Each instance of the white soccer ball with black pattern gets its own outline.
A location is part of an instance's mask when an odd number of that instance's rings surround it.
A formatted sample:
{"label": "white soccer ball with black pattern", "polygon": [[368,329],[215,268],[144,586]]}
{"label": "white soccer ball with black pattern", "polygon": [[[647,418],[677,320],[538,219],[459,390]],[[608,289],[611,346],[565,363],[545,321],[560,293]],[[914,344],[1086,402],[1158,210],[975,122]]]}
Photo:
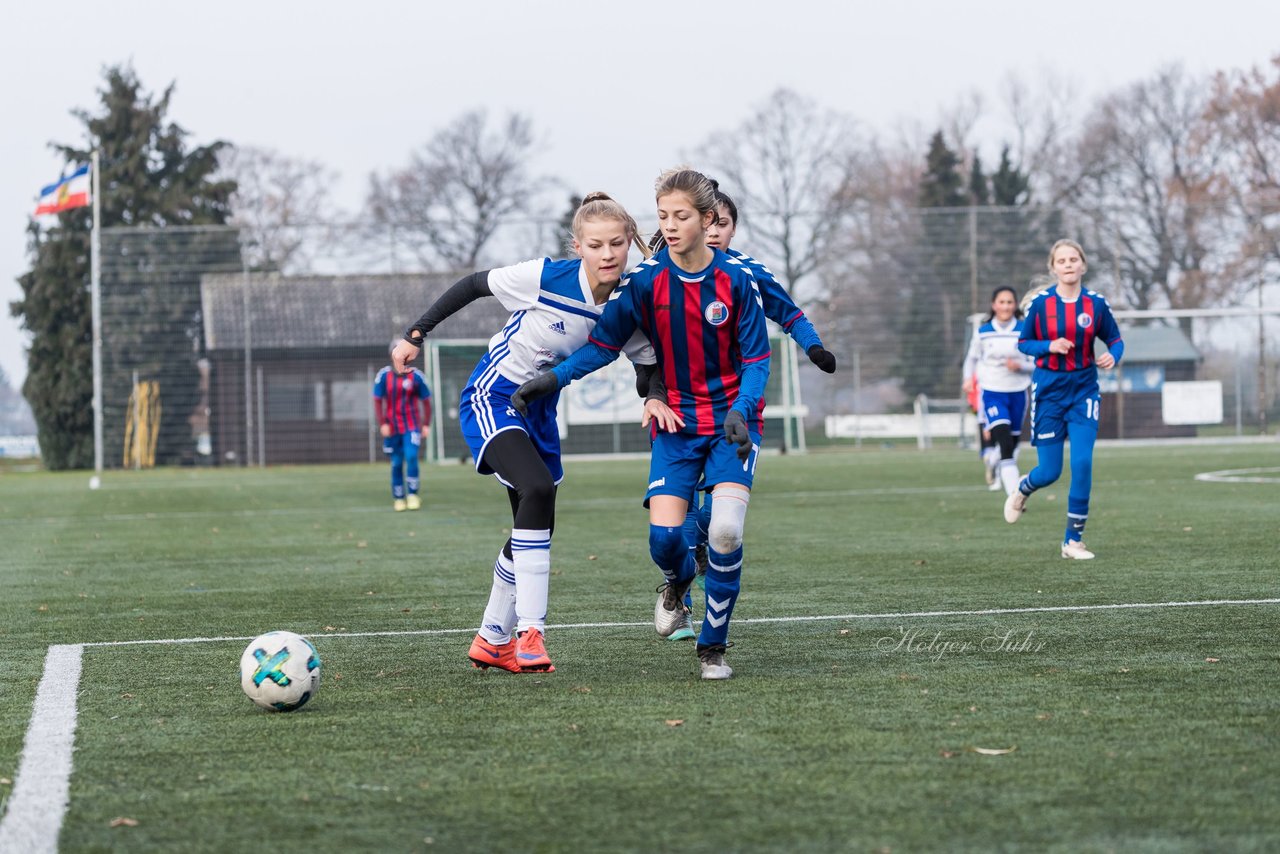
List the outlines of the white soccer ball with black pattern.
{"label": "white soccer ball with black pattern", "polygon": [[244,651],[240,663],[240,680],[243,691],[255,704],[267,710],[286,712],[300,708],[314,696],[320,682],[321,660],[313,644],[306,638],[288,631],[272,631],[255,638]]}

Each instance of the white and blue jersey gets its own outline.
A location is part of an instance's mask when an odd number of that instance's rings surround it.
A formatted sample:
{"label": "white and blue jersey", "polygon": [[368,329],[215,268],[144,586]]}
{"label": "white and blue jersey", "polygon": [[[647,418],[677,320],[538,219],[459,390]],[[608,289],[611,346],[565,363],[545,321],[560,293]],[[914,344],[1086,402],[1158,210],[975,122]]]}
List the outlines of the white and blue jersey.
{"label": "white and blue jersey", "polygon": [[[581,259],[560,260],[538,259],[488,271],[487,287],[511,315],[501,331],[491,338],[488,351],[476,366],[461,397],[459,422],[480,474],[493,473],[483,462],[484,450],[491,438],[506,429],[520,429],[529,435],[557,482],[562,478],[556,408],[558,394],[531,402],[528,416],[521,416],[510,404],[510,395],[523,383],[556,366],[586,342],[606,306],[596,304]],[[656,357],[644,336],[636,335],[623,350],[638,364],[653,364]]]}
{"label": "white and blue jersey", "polygon": [[[1035,367],[1033,359],[1020,351],[1018,345],[1024,322],[1016,317],[1003,324],[994,319],[980,324],[972,336],[963,369],[963,377],[975,376],[981,392],[981,418],[987,428],[1009,423],[1013,435],[1020,435],[1026,409],[1027,391],[1031,384],[1031,372]],[[1016,368],[1009,367],[1010,360],[1016,362]]]}

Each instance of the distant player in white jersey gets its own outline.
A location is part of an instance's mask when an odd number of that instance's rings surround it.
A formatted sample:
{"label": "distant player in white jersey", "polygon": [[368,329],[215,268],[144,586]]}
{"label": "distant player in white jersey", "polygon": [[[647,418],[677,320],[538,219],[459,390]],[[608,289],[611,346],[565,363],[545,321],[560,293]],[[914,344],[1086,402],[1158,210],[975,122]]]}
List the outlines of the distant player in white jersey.
{"label": "distant player in white jersey", "polygon": [[[556,414],[558,393],[536,400],[524,415],[511,405],[510,395],[523,383],[554,367],[585,343],[628,266],[628,249],[633,242],[647,255],[635,222],[622,206],[602,192],[588,195],[573,217],[573,250],[579,257],[569,260],[540,259],[472,274],[454,285],[409,329],[392,355],[396,371],[408,371],[429,332],[442,320],[477,298],[494,295],[512,314],[474,370],[461,396],[458,419],[479,473],[492,474],[507,487],[513,514],[513,528],[497,559],[488,605],[468,656],[477,668],[495,667],[512,672],[546,672],[554,670],[544,642],[550,574],[550,549],[557,486],[563,476]],[[634,363],[654,364],[655,356],[646,339],[636,335],[624,349]]]}
{"label": "distant player in white jersey", "polygon": [[1015,457],[1025,414],[1034,360],[1019,351],[1018,343],[1022,330],[1023,316],[1014,287],[998,287],[992,294],[991,310],[973,334],[963,369],[965,394],[969,393],[975,384],[981,389],[981,417],[999,452],[999,462],[996,468],[997,479],[1009,496],[1017,489],[1020,477]]}

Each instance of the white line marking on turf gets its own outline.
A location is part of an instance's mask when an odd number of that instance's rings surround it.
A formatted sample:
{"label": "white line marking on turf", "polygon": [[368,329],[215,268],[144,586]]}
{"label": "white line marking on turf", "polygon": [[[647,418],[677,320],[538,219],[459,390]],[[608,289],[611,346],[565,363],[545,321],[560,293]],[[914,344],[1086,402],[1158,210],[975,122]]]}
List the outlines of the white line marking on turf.
{"label": "white line marking on turf", "polygon": [[[1260,467],[1199,473],[1195,475],[1195,480],[1204,482],[1257,483],[1280,483],[1280,467]],[[1272,474],[1270,477],[1248,475]]]}
{"label": "white line marking on turf", "polygon": [[[741,618],[734,621],[735,625],[750,624],[852,620],[881,620],[926,617],[981,616],[1051,612],[1081,612],[1111,610],[1200,607],[1232,605],[1259,605],[1280,604],[1280,598],[1261,599],[1226,599],[1140,603],[1121,603],[1086,605],[1036,606],[1017,608],[870,613]],[[475,627],[365,632],[347,632],[301,633],[312,639],[435,636],[473,633]],[[218,636],[212,637],[86,642],[83,647],[112,647],[150,645],[166,645],[242,641],[252,640],[254,636]],[[651,621],[639,622],[604,622],[552,624],[547,629],[629,628],[650,626]]]}
{"label": "white line marking on turf", "polygon": [[83,646],[79,644],[49,646],[43,674],[37,690],[31,718],[7,811],[0,821],[0,851],[42,854],[56,852],[60,830],[69,802],[69,788],[77,713],[76,695],[80,678]]}
{"label": "white line marking on turf", "polygon": [[[214,637],[92,642],[50,646],[27,733],[25,745],[6,814],[0,820],[0,850],[54,854],[68,803],[77,711],[76,702],[83,650],[89,648],[247,641],[253,637],[223,636]],[[1280,604],[1280,598],[1232,599],[1003,608],[741,618],[737,624],[899,619],[1144,609]],[[441,629],[311,634],[312,638],[349,638],[431,636],[472,633],[474,627]],[[553,629],[632,628],[651,626],[646,622],[571,623],[548,626]]]}

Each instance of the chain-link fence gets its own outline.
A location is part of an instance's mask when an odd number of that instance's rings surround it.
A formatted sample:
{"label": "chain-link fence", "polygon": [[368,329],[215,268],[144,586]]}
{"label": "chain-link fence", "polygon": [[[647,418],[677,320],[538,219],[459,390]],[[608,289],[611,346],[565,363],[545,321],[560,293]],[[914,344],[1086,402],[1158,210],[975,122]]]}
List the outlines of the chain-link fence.
{"label": "chain-link fence", "polygon": [[[374,376],[388,362],[387,348],[460,273],[422,272],[431,260],[404,235],[353,224],[281,230],[268,240],[233,227],[104,229],[102,240],[102,287],[104,460],[107,466],[269,464],[377,459],[379,449],[370,401]],[[777,325],[765,440],[786,451],[805,448],[804,426],[842,436],[876,437],[876,431],[916,436],[920,428],[911,419],[920,396],[945,403],[959,397],[961,367],[974,314],[985,310],[993,287],[1012,284],[1021,294],[1045,271],[1046,248],[1072,225],[1064,214],[1005,209],[902,212],[876,229],[850,229],[846,245],[828,247],[812,273],[792,289],[840,364],[835,375],[822,374],[792,348]],[[1280,343],[1280,312],[1267,306],[1271,294],[1263,284],[1242,292],[1251,302],[1160,313],[1127,310],[1129,260],[1101,240],[1090,251],[1087,284],[1108,296],[1127,340],[1122,369],[1104,376],[1103,434],[1125,438],[1256,433],[1274,424]],[[448,419],[455,418],[459,385],[506,316],[496,300],[482,300],[443,322],[423,364],[433,385],[439,433],[426,447],[442,460],[463,455]],[[617,418],[569,409],[566,450],[572,454],[644,451],[637,401],[617,405]],[[494,238],[510,250],[500,264],[544,254],[563,256],[563,244],[552,223],[523,223]],[[747,228],[734,243],[751,248]],[[765,256],[781,279],[786,271]]]}

